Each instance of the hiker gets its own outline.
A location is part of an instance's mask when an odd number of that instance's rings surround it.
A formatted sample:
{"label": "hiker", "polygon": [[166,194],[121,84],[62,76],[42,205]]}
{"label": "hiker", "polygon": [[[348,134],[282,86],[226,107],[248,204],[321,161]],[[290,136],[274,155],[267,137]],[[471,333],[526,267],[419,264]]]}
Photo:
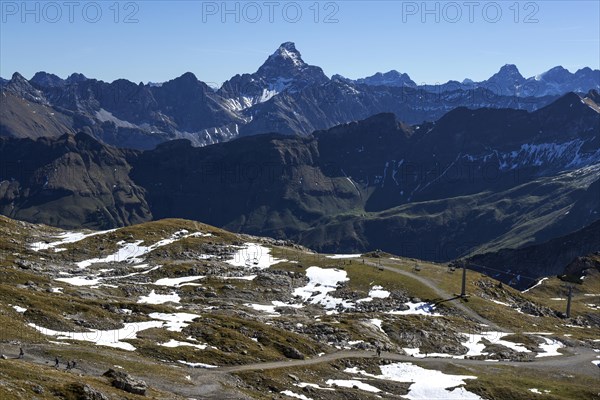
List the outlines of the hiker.
{"label": "hiker", "polygon": [[67,370],[70,370],[72,368],[71,363],[72,362],[68,361],[66,367]]}
{"label": "hiker", "polygon": [[24,357],[24,351],[22,347],[20,347],[18,359],[23,359]]}
{"label": "hiker", "polygon": [[75,369],[76,365],[76,361],[73,360],[71,363],[71,369]]}
{"label": "hiker", "polygon": [[54,368],[59,368],[59,361],[58,357],[55,357],[55,363]]}
{"label": "hiker", "polygon": [[379,346],[377,346],[376,352],[378,357],[381,357],[381,347]]}

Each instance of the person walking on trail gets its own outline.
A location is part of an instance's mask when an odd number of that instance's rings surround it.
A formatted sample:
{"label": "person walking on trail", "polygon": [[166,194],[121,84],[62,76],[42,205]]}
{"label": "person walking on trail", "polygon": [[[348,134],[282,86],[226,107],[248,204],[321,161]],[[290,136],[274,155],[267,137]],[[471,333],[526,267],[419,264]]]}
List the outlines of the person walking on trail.
{"label": "person walking on trail", "polygon": [[379,346],[377,346],[376,353],[378,357],[381,357],[381,347]]}
{"label": "person walking on trail", "polygon": [[72,368],[71,363],[72,362],[68,361],[66,366],[66,370],[70,370]]}
{"label": "person walking on trail", "polygon": [[19,352],[18,360],[19,359],[23,359],[24,357],[24,351],[22,347],[20,347]]}
{"label": "person walking on trail", "polygon": [[57,368],[59,368],[59,361],[58,357],[55,357],[55,363],[54,367]]}

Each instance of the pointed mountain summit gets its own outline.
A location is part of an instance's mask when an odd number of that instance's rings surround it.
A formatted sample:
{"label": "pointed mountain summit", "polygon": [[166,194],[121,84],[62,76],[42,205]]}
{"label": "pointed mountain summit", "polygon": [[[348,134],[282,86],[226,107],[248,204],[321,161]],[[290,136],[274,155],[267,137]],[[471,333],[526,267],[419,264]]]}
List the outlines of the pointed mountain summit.
{"label": "pointed mountain summit", "polygon": [[64,81],[68,84],[73,84],[83,82],[89,79],[84,75],[80,73],[74,73],[72,74]]}
{"label": "pointed mountain summit", "polygon": [[519,84],[525,81],[525,78],[521,74],[516,65],[512,64],[507,64],[502,66],[498,72],[490,77],[486,82],[498,82],[514,84]]}
{"label": "pointed mountain summit", "polygon": [[293,79],[297,81],[306,81],[306,83],[324,83],[329,80],[320,67],[308,65],[302,58],[301,54],[296,48],[294,42],[285,42],[272,54],[267,59],[254,75],[269,81],[281,79]]}
{"label": "pointed mountain summit", "polygon": [[549,70],[539,76],[541,79],[547,82],[551,82],[561,84],[559,83],[564,83],[570,79],[573,75],[566,69],[561,66],[557,66]]}
{"label": "pointed mountain summit", "polygon": [[47,88],[56,87],[61,87],[65,84],[64,80],[56,75],[42,71],[36,73],[29,82],[39,87],[49,87]]}
{"label": "pointed mountain summit", "polygon": [[3,88],[9,92],[17,96],[25,99],[32,102],[42,104],[48,104],[48,103],[42,92],[34,87],[30,82],[19,73],[15,72],[12,76],[11,80],[6,83]]}
{"label": "pointed mountain summit", "polygon": [[279,46],[277,50],[268,57],[255,73],[249,74],[237,75],[225,82],[219,92],[224,97],[232,99],[231,104],[232,109],[243,109],[269,100],[276,95],[285,91],[296,92],[312,85],[321,85],[327,83],[329,79],[320,67],[308,65],[302,58],[300,53],[293,42],[285,42]]}
{"label": "pointed mountain summit", "polygon": [[498,95],[505,95],[509,96],[517,94],[517,87],[523,84],[526,80],[521,74],[515,64],[507,64],[502,66],[498,72],[493,75],[487,80],[480,83],[480,85],[492,91]]}
{"label": "pointed mountain summit", "polygon": [[294,42],[286,42],[281,44],[277,50],[272,54],[268,58],[264,64],[260,67],[259,71],[262,69],[281,66],[295,68],[302,68],[308,65],[302,60],[300,52],[296,48]]}

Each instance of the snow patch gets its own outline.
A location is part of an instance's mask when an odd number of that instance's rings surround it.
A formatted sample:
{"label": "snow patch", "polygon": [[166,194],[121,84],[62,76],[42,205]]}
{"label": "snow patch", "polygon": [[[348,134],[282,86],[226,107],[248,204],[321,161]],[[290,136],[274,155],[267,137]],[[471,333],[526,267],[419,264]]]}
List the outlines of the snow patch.
{"label": "snow patch", "polygon": [[12,306],[15,311],[19,313],[25,313],[27,310],[27,308],[24,308],[17,305],[14,305]]}
{"label": "snow patch", "polygon": [[283,259],[277,259],[272,257],[270,248],[254,243],[245,243],[234,255],[232,259],[225,261],[229,264],[234,266],[243,267],[263,269],[269,268],[271,266],[288,260]]}
{"label": "snow patch", "polygon": [[[93,236],[106,234],[115,231],[116,229],[101,231],[91,233],[75,232],[65,232],[58,235],[54,237],[58,241],[52,242],[36,242],[31,244],[30,247],[33,251],[37,251],[51,249],[65,244],[74,243]],[[55,252],[63,251],[67,249],[55,249]]]}
{"label": "snow patch", "polygon": [[163,304],[169,302],[179,303],[181,298],[178,294],[174,292],[170,294],[162,295],[164,294],[157,294],[153,289],[148,296],[141,296],[138,301],[138,303],[143,304]]}
{"label": "snow patch", "polygon": [[286,396],[303,400],[311,400],[313,399],[301,394],[297,394],[289,390],[284,390],[286,391],[281,391],[280,394],[282,394]]}
{"label": "snow patch", "polygon": [[206,344],[196,344],[188,342],[177,341],[177,340],[172,339],[168,342],[167,342],[159,344],[160,346],[172,348],[181,347],[194,347],[203,350],[207,348],[209,346]]}
{"label": "snow patch", "polygon": [[162,286],[174,287],[178,287],[182,285],[180,284],[191,282],[205,278],[205,276],[186,276],[188,277],[172,278],[164,278],[160,279],[153,283],[153,285]]}
{"label": "snow patch", "polygon": [[344,259],[359,258],[363,255],[361,254],[335,254],[331,255],[327,255],[326,258],[333,259]]}
{"label": "snow patch", "polygon": [[370,374],[364,371],[359,371],[358,368],[347,368],[345,372],[353,374],[357,374],[377,379],[411,383],[408,394],[402,397],[407,399],[422,400],[431,400],[435,399],[452,400],[482,400],[479,396],[466,390],[462,387],[467,379],[478,379],[474,376],[458,375],[449,375],[436,370],[426,369],[410,363],[392,363],[392,364],[380,366],[381,375],[376,375]]}
{"label": "snow patch", "polygon": [[307,285],[294,290],[293,295],[301,297],[303,301],[312,304],[319,304],[329,310],[333,310],[340,306],[347,308],[354,308],[354,305],[349,301],[331,296],[329,293],[335,291],[339,284],[348,280],[346,271],[335,269],[327,269],[313,266],[306,269],[306,276],[310,279]]}
{"label": "snow patch", "polygon": [[203,363],[197,363],[189,362],[182,360],[178,360],[177,362],[188,366],[194,368],[202,368],[207,369],[218,368],[217,366]]}
{"label": "snow patch", "polygon": [[541,285],[544,281],[550,279],[547,277],[543,277],[545,278],[540,279],[537,283],[527,289],[526,289],[521,293],[526,293],[532,289]]}
{"label": "snow patch", "polygon": [[565,346],[559,341],[543,337],[541,338],[546,342],[538,346],[544,351],[537,354],[536,353],[536,357],[561,356],[563,355],[557,350]]}
{"label": "snow patch", "polygon": [[408,303],[409,310],[400,310],[390,311],[386,314],[397,315],[417,315],[438,316],[442,315],[434,312],[435,307],[432,303],[421,302],[417,303]]}
{"label": "snow patch", "polygon": [[355,387],[361,390],[374,393],[378,393],[382,391],[381,390],[373,386],[358,380],[336,380],[330,379],[326,381],[327,385],[331,386],[335,385],[336,386],[347,388],[353,388]]}
{"label": "snow patch", "polygon": [[126,243],[122,241],[116,243],[122,247],[117,252],[102,258],[95,258],[81,261],[77,263],[78,267],[83,269],[97,263],[121,262],[134,263],[140,263],[144,261],[141,257],[160,247],[166,246],[179,240],[191,237],[207,237],[212,235],[210,233],[194,232],[196,233],[189,234],[187,230],[181,230],[176,232],[169,238],[161,240],[149,246],[142,246],[143,240],[138,240],[131,243]]}

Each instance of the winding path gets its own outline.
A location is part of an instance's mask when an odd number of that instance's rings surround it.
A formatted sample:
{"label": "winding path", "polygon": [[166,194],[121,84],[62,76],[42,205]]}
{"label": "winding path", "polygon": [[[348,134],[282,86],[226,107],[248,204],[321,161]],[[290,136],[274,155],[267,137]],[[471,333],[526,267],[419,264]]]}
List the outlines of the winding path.
{"label": "winding path", "polygon": [[441,299],[450,301],[452,305],[473,319],[483,324],[484,324],[497,331],[504,332],[508,332],[510,331],[499,326],[493,322],[483,317],[470,308],[466,306],[461,302],[461,298],[457,298],[455,295],[448,293],[440,288],[432,281],[425,277],[405,270],[401,268],[385,264],[380,265],[365,260],[365,264],[384,269],[388,271],[400,274],[415,280],[422,284],[436,293]]}
{"label": "winding path", "polygon": [[[382,353],[381,359],[404,362],[444,365],[448,364],[488,366],[493,365],[505,365],[519,368],[554,369],[580,373],[597,377],[599,373],[598,368],[590,362],[596,359],[597,354],[591,349],[582,347],[570,348],[571,354],[553,357],[538,358],[530,362],[501,361],[493,362],[483,360],[442,358],[431,357],[427,358],[415,358],[410,356],[387,352]],[[370,351],[346,350],[327,354],[319,357],[301,360],[291,360],[259,363],[225,367],[207,370],[211,373],[232,373],[250,371],[309,366],[322,363],[352,358],[376,358],[375,352]]]}

